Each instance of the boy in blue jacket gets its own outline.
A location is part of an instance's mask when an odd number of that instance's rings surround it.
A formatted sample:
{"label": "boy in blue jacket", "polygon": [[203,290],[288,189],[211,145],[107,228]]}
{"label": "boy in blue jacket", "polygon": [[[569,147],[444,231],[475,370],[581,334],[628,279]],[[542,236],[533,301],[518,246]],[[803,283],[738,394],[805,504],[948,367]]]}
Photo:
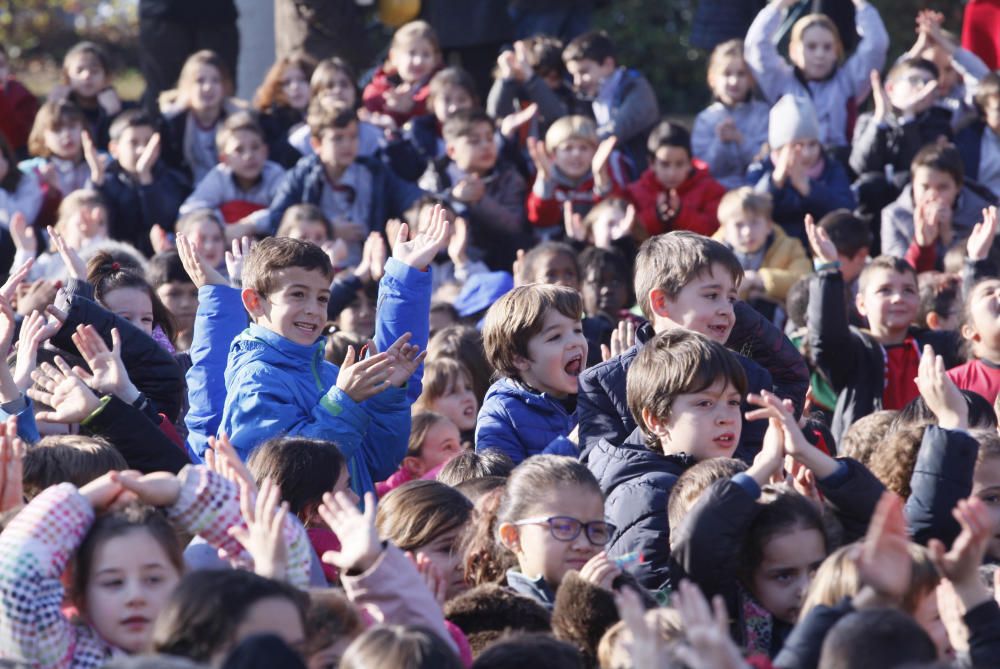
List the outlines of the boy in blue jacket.
{"label": "boy in blue jacket", "polygon": [[[324,252],[312,243],[286,238],[271,238],[260,243],[247,258],[240,301],[253,322],[232,340],[235,328],[205,323],[202,305],[220,320],[240,322],[233,308],[235,290],[221,285],[222,281],[200,280],[200,302],[192,349],[193,368],[187,373],[192,407],[188,417],[190,451],[200,458],[207,445],[207,436],[219,432],[227,434],[244,459],[263,440],[286,433],[335,441],[347,460],[353,490],[360,495],[375,488],[373,482],[393,473],[405,455],[410,428],[410,394],[405,387],[421,364],[429,330],[430,273],[423,271],[447,239],[448,222],[440,211],[427,231],[409,242],[407,226],[402,227],[380,287],[375,339],[366,358],[350,348],[341,368],[323,360],[325,341],[319,336],[325,323],[332,269]],[[218,350],[230,351],[225,367],[226,393],[224,402],[208,387],[208,379],[220,370]],[[181,240],[182,257],[193,255],[185,240]],[[216,341],[200,341],[206,334]],[[419,393],[419,378],[412,384]]]}
{"label": "boy in blue jacket", "polygon": [[583,304],[578,291],[557,285],[530,284],[513,289],[498,300],[487,312],[483,329],[483,343],[488,361],[501,377],[488,390],[478,417],[475,438],[476,450],[496,449],[506,454],[517,464],[531,456],[540,454],[577,455],[576,447],[566,437],[578,423],[575,409],[579,375],[585,366],[588,348],[582,329]]}

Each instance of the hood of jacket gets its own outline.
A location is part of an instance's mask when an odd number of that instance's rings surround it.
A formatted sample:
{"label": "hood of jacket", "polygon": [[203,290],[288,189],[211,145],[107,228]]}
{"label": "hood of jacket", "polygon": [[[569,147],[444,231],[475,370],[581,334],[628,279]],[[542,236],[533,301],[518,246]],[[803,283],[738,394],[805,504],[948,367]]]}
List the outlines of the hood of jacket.
{"label": "hood of jacket", "polygon": [[255,323],[251,323],[232,343],[227,369],[238,369],[246,359],[252,356],[253,360],[281,369],[290,369],[298,373],[305,369],[310,369],[317,359],[324,360],[325,338],[319,338],[314,344],[307,346],[296,343]]}
{"label": "hood of jacket", "polygon": [[694,458],[687,454],[675,454],[665,455],[652,451],[646,446],[645,437],[641,428],[637,428],[621,445],[615,445],[604,439],[590,452],[587,463],[588,467],[598,480],[601,488],[606,496],[619,485],[635,481],[641,478],[649,480],[654,486],[669,490],[682,473],[695,464]]}
{"label": "hood of jacket", "polygon": [[492,384],[484,398],[484,405],[491,400],[498,400],[502,403],[507,404],[507,400],[513,400],[531,407],[532,411],[558,415],[571,416],[572,412],[568,411],[562,400],[546,393],[539,393],[527,387],[512,379],[505,377]]}

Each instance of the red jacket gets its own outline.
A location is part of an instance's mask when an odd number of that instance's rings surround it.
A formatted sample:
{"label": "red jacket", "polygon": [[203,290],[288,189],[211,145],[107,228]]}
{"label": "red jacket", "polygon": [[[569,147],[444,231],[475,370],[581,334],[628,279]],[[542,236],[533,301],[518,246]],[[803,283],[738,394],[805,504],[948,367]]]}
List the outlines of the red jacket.
{"label": "red jacket", "polygon": [[612,155],[608,171],[613,185],[610,192],[602,197],[595,194],[593,174],[588,173],[586,177],[575,184],[570,183],[568,179],[557,174],[553,182],[551,197],[543,197],[537,194],[534,188],[529,193],[526,202],[527,217],[532,226],[541,228],[564,225],[563,205],[567,201],[572,201],[575,212],[584,215],[595,205],[606,197],[620,195],[625,191],[626,167],[623,157],[616,152]]}
{"label": "red jacket", "polygon": [[365,108],[372,112],[384,113],[390,116],[400,128],[411,118],[427,114],[427,98],[429,94],[429,87],[426,82],[417,88],[413,96],[414,104],[410,112],[403,114],[386,110],[383,94],[399,85],[401,81],[396,75],[386,73],[383,68],[379,68],[375,73],[372,80],[365,88],[363,92],[363,103]]}
{"label": "red jacket", "polygon": [[25,147],[36,114],[39,108],[38,100],[19,82],[12,78],[0,87],[0,133],[5,135],[15,152]]}
{"label": "red jacket", "polygon": [[627,197],[636,207],[638,219],[650,236],[674,230],[686,230],[710,236],[718,229],[717,211],[719,202],[727,190],[711,176],[705,163],[698,159],[692,159],[692,172],[676,189],[681,202],[680,212],[669,225],[661,221],[657,212],[657,199],[660,194],[669,192],[657,179],[652,168],[648,168],[638,180],[629,185],[626,191]]}

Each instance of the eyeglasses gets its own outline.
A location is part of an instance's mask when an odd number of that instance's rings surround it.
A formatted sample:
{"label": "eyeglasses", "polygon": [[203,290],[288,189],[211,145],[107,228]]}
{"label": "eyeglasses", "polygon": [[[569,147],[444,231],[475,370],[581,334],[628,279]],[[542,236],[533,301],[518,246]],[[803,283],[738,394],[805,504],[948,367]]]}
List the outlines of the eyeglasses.
{"label": "eyeglasses", "polygon": [[603,521],[593,521],[585,524],[574,518],[566,516],[556,516],[544,518],[539,517],[525,519],[515,522],[515,526],[548,524],[551,535],[557,540],[567,542],[573,541],[580,535],[581,531],[585,531],[588,540],[592,545],[603,546],[607,544],[615,530],[615,526]]}

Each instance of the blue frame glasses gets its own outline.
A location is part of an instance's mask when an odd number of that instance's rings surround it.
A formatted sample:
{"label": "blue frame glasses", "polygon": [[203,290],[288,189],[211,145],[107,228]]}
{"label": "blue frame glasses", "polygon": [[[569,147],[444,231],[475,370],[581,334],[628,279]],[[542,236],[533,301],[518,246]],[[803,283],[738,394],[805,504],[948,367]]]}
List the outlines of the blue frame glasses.
{"label": "blue frame glasses", "polygon": [[517,526],[530,525],[548,525],[552,537],[559,541],[568,542],[574,541],[582,531],[586,533],[586,537],[591,544],[597,546],[605,546],[610,540],[616,529],[613,525],[604,521],[595,521],[584,523],[574,518],[567,516],[553,516],[551,517],[538,517],[525,519],[512,523]]}

